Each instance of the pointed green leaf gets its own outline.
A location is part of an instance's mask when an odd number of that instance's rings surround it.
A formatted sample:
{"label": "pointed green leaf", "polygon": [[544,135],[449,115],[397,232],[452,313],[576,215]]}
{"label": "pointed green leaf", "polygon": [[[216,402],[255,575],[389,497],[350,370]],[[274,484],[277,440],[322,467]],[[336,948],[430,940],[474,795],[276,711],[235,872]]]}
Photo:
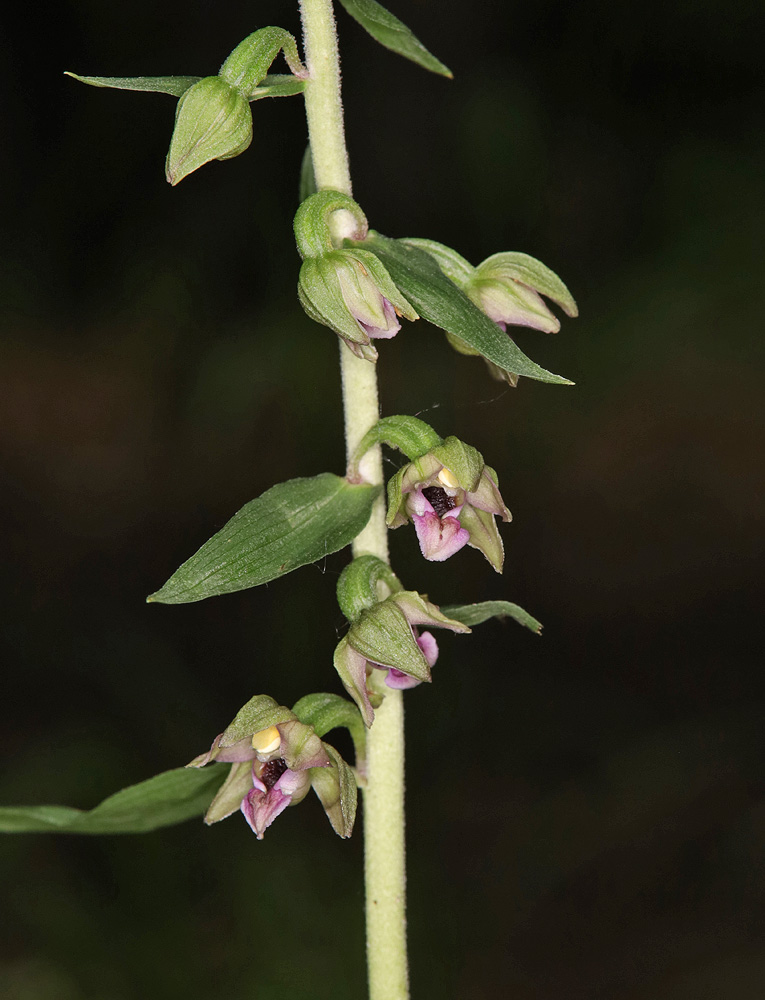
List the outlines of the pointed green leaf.
{"label": "pointed green leaf", "polygon": [[201,77],[193,76],[139,77],[119,78],[83,76],[70,72],[64,73],[80,82],[96,87],[137,91],[167,93],[173,96],[179,97],[195,83],[199,81]]}
{"label": "pointed green leaf", "polygon": [[466,625],[471,626],[478,625],[493,617],[510,617],[520,624],[537,634],[541,634],[542,624],[527,612],[516,604],[505,601],[488,601],[478,603],[445,607],[441,609],[443,613],[462,622]]}
{"label": "pointed green leaf", "polygon": [[352,17],[380,44],[414,62],[432,72],[452,78],[453,74],[442,62],[432,55],[402,22],[375,0],[339,0],[347,13]]}
{"label": "pointed green leaf", "polygon": [[471,302],[469,298],[451,281],[445,276],[434,259],[428,253],[406,241],[389,239],[371,231],[365,242],[352,244],[371,251],[382,261],[397,286],[423,318],[459,338],[485,358],[506,372],[515,373],[544,382],[571,385],[571,381],[547,371],[528,358],[505,332]]}
{"label": "pointed green leaf", "polygon": [[163,587],[147,599],[151,602],[186,603],[263,584],[339,550],[351,543],[368,522],[379,487],[363,484],[355,485],[329,472],[314,477],[295,479],[275,486],[244,506],[228,523],[175,572]]}
{"label": "pointed green leaf", "polygon": [[227,768],[210,768],[206,770],[193,770],[178,768],[157,775],[145,781],[125,788],[106,799],[93,809],[87,811],[61,806],[25,806],[0,808],[0,832],[13,833],[46,832],[95,834],[140,833],[179,823],[205,813],[228,773]]}

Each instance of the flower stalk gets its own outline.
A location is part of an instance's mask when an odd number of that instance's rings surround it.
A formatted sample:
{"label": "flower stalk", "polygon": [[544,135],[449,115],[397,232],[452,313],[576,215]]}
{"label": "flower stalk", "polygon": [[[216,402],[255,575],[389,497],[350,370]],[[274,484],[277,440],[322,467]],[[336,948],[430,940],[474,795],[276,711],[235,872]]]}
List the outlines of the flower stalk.
{"label": "flower stalk", "polygon": [[[409,997],[405,913],[404,777],[404,735],[402,690],[388,690],[367,737],[367,779],[364,795],[365,876],[368,968],[370,1000],[405,1000]],[[305,87],[305,102],[314,172],[318,189],[332,189],[351,195],[352,188],[344,133],[338,46],[331,0],[300,0],[304,48],[308,74]],[[363,437],[379,420],[379,399],[375,364],[356,356],[341,340],[340,355],[347,457],[350,461]],[[353,556],[369,554],[388,562],[388,551],[384,499],[380,496],[368,524],[353,543]],[[374,484],[383,483],[381,451],[379,445],[365,453],[359,471],[364,480]],[[336,238],[344,236],[342,213],[335,214]]]}

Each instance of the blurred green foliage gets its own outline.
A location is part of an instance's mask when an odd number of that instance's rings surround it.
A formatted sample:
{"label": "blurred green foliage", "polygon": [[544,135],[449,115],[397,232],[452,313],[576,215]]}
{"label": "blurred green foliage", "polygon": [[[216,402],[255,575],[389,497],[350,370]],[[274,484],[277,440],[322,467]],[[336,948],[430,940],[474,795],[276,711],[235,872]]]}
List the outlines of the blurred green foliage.
{"label": "blurred green foliage", "polygon": [[[544,366],[577,379],[574,389],[523,382],[516,391],[489,381],[481,363],[453,355],[438,332],[417,323],[383,346],[380,368],[385,413],[414,413],[474,444],[497,470],[515,522],[504,528],[508,562],[502,580],[488,573],[480,553],[465,550],[446,565],[423,565],[410,529],[392,535],[394,565],[403,582],[440,602],[515,599],[545,623],[544,638],[495,622],[469,638],[443,637],[433,686],[407,695],[410,913],[414,997],[539,1000],[760,1000],[765,969],[760,640],[763,465],[762,100],[759,4],[495,4],[419,1],[397,11],[456,74],[450,84],[378,49],[350,19],[339,13],[354,193],[375,227],[393,236],[430,236],[477,262],[496,250],[523,250],[547,262],[576,294],[582,317],[553,338],[522,330],[518,343]],[[28,10],[4,46],[3,242],[0,257],[0,510],[2,517],[3,802],[58,802],[87,808],[115,789],[189,760],[217,734],[249,696],[264,691],[287,705],[309,690],[339,690],[330,659],[343,623],[333,592],[344,558],[336,556],[260,590],[175,608],[144,606],[144,597],[242,504],[279,480],[344,468],[335,336],[306,320],[294,298],[298,264],[290,232],[306,131],[299,98],[257,104],[252,151],[228,163],[209,165],[171,192],[161,172],[175,110],[172,98],[84,90],[60,72],[98,73],[210,73],[236,42],[265,22],[298,29],[292,5],[138,3],[124,6],[79,2]],[[237,816],[209,831],[195,823],[138,838],[6,838],[0,845],[5,932],[0,950],[0,995],[9,1000],[189,1000],[218,992],[266,1000],[348,1000],[364,995],[361,842],[335,839],[312,798],[257,841]],[[472,733],[455,727],[453,705],[476,719]],[[28,37],[40,39],[33,80],[28,76]]]}

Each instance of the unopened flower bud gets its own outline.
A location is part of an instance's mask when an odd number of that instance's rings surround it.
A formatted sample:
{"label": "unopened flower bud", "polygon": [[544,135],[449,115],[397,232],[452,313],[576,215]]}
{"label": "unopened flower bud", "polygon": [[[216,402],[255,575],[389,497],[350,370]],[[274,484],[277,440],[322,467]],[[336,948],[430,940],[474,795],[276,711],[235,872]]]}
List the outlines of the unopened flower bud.
{"label": "unopened flower bud", "polygon": [[252,142],[252,117],[248,101],[244,96],[218,76],[211,76],[198,81],[183,94],[177,105],[175,127],[166,161],[166,177],[170,184],[176,185],[187,175],[213,159],[223,160],[241,154]]}

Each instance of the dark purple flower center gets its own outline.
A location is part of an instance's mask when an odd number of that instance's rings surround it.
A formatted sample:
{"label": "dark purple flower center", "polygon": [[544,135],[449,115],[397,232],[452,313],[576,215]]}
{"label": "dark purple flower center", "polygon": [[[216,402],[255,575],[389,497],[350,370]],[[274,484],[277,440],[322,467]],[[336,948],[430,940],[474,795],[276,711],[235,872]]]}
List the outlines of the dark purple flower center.
{"label": "dark purple flower center", "polygon": [[438,486],[431,486],[423,488],[422,492],[433,508],[434,512],[440,517],[456,507],[457,505],[454,499],[446,493],[444,489]]}
{"label": "dark purple flower center", "polygon": [[271,789],[288,768],[288,766],[284,759],[278,758],[265,763],[261,771],[260,778],[267,790]]}

